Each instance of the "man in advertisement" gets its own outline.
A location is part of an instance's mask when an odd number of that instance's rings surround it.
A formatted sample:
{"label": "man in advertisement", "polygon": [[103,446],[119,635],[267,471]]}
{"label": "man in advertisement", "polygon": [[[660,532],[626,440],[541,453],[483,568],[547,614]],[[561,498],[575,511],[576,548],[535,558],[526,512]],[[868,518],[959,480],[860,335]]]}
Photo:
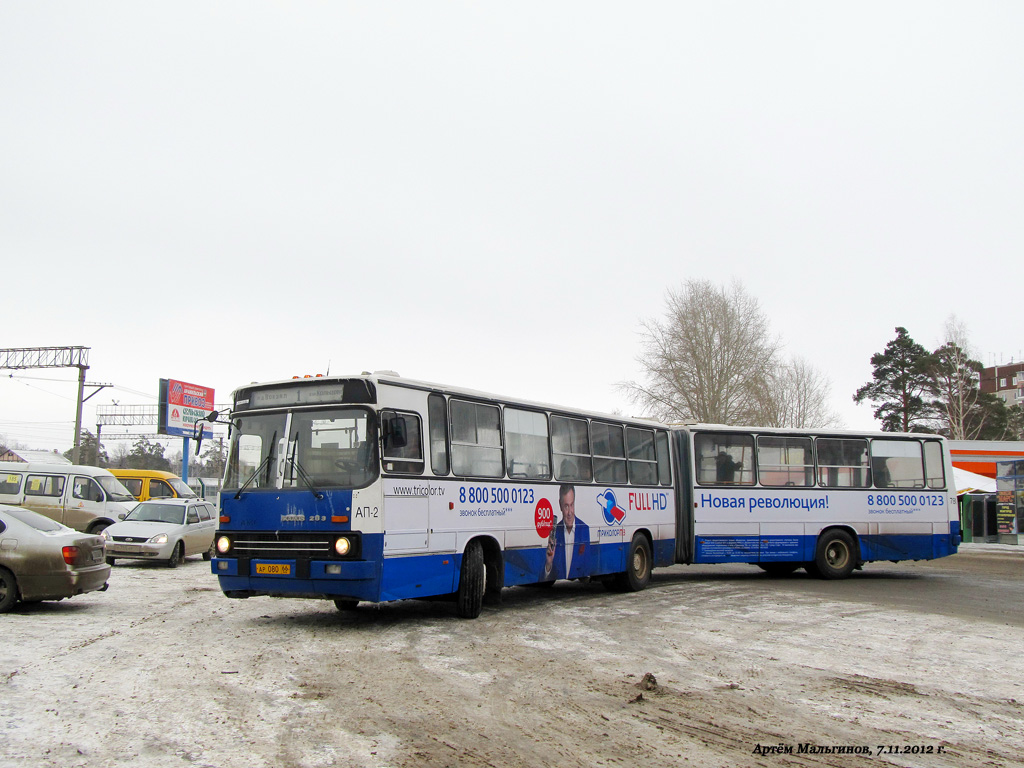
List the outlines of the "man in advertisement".
{"label": "man in advertisement", "polygon": [[575,516],[575,487],[571,484],[563,484],[559,490],[559,508],[561,512],[561,519],[553,528],[549,537],[543,577],[544,581],[585,577],[591,575],[588,560],[590,545],[590,533],[588,525]]}

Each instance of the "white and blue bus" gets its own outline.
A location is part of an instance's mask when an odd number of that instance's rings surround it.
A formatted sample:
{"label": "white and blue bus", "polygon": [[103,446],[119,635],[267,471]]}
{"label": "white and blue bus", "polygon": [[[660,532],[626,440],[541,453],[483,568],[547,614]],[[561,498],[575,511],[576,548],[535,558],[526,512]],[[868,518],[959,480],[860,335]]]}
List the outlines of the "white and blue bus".
{"label": "white and blue bus", "polygon": [[772,573],[804,568],[826,578],[843,578],[866,561],[934,558],[957,551],[959,531],[949,454],[942,439],[929,436],[830,434],[704,426],[670,427],[647,420],[601,415],[405,379],[389,373],[358,376],[297,379],[244,386],[234,393],[228,463],[220,496],[221,512],[213,569],[226,596],[240,598],[259,595],[330,599],[343,611],[367,601],[451,596],[461,617],[477,617],[485,598],[513,585],[548,585],[559,579],[599,579],[613,589],[641,590],[649,583],[652,568],[682,563],[751,562]]}
{"label": "white and blue bus", "polygon": [[681,506],[677,542],[679,563],[754,563],[769,573],[786,574],[803,567],[810,573],[829,579],[846,577],[867,562],[933,559],[956,553],[960,540],[960,523],[950,455],[943,437],[923,434],[866,433],[693,425],[673,430],[680,471],[679,497]]}

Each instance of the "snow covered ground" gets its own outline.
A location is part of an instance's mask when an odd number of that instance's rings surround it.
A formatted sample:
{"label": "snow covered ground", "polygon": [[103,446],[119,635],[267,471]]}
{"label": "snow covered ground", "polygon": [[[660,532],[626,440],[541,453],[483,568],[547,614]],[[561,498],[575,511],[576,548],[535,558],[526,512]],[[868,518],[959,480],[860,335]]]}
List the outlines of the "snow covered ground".
{"label": "snow covered ground", "polygon": [[798,574],[788,579],[770,579],[749,566],[683,567],[658,570],[648,591],[625,595],[606,592],[599,585],[561,582],[551,590],[510,589],[476,621],[458,620],[450,604],[406,601],[338,613],[330,602],[269,599],[230,600],[222,596],[206,562],[193,558],[174,571],[148,563],[115,565],[108,592],[20,608],[0,618],[0,766],[194,766],[283,768],[325,766],[715,766],[1024,766],[1024,548],[966,545],[960,555],[931,563],[872,564],[846,582],[823,582]]}

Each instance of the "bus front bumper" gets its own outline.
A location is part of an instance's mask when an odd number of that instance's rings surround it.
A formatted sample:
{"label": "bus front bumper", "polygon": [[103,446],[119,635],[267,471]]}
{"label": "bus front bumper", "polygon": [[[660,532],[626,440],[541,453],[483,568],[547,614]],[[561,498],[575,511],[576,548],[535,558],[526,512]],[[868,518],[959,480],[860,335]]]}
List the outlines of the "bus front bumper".
{"label": "bus front bumper", "polygon": [[213,558],[211,562],[211,572],[218,577],[222,591],[230,596],[269,595],[282,595],[318,597],[348,596],[371,599],[375,596],[378,578],[376,564],[369,561],[340,561],[269,559]]}

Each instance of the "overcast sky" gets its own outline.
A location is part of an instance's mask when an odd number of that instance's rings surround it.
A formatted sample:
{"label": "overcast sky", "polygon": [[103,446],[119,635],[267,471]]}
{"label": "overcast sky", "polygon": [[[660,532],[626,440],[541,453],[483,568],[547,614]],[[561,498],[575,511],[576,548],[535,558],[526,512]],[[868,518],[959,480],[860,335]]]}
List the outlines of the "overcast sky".
{"label": "overcast sky", "polygon": [[[0,348],[75,345],[91,347],[88,381],[116,384],[88,401],[83,426],[95,430],[94,405],[155,404],[159,377],[215,387],[220,403],[240,384],[304,374],[392,369],[405,376],[572,406],[637,414],[616,384],[639,377],[640,321],[662,315],[666,291],[689,279],[738,280],[760,301],[788,355],[804,358],[831,380],[833,406],[850,428],[877,428],[868,406],[854,407],[851,394],[871,377],[870,359],[903,326],[928,349],[939,345],[950,313],[962,320],[983,363],[1020,360],[1024,342],[1016,307],[1024,229],[1024,8],[1021,2],[418,2],[0,2],[0,256],[4,284]],[[69,448],[74,437],[75,370],[0,371],[0,436],[29,448]]]}

